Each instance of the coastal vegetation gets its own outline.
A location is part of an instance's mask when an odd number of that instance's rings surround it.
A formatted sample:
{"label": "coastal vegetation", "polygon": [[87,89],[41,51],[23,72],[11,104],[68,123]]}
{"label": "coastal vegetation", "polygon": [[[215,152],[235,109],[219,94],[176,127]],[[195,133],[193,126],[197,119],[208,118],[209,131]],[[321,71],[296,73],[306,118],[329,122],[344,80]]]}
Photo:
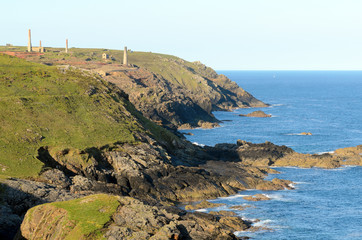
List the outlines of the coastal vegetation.
{"label": "coastal vegetation", "polygon": [[[264,107],[268,105],[261,102],[223,75],[219,75],[212,69],[198,61],[189,62],[177,57],[169,55],[147,52],[128,51],[128,61],[130,65],[122,65],[124,51],[104,49],[89,49],[71,48],[67,54],[62,49],[48,48],[45,53],[24,54],[20,53],[21,48],[15,47],[19,56],[31,61],[50,65],[71,66],[102,75],[104,79],[115,84],[128,94],[131,103],[148,118],[170,128],[188,128],[201,127],[208,128],[218,126],[219,121],[213,116],[212,111],[219,110],[227,111],[242,107]],[[102,58],[103,54],[108,55],[106,59]]]}
{"label": "coastal vegetation", "polygon": [[[101,49],[71,49],[71,53],[64,53],[54,48],[42,55],[38,54],[20,55],[16,57],[0,54],[0,214],[0,238],[10,239],[17,233],[17,238],[40,239],[48,236],[58,239],[236,239],[234,232],[253,228],[251,222],[224,211],[209,213],[191,212],[196,209],[221,206],[204,200],[212,198],[224,197],[246,189],[271,190],[294,189],[291,181],[274,178],[271,182],[264,179],[268,173],[278,173],[270,166],[292,166],[334,168],[347,164],[361,165],[361,146],[337,150],[333,153],[320,155],[296,153],[293,149],[268,142],[257,144],[239,140],[234,144],[228,143],[202,147],[192,144],[181,137],[174,128],[179,127],[215,126],[218,121],[212,114],[212,110],[229,110],[238,107],[267,106],[226,78],[198,62],[191,63],[176,57],[161,54],[129,52],[129,60],[134,65],[126,66],[119,64],[123,51]],[[256,194],[250,201],[268,200]],[[112,57],[108,60],[100,59],[104,51]],[[186,211],[175,206],[187,202]],[[267,115],[257,111],[257,117]],[[165,126],[175,131],[166,130]]]}
{"label": "coastal vegetation", "polygon": [[[43,164],[37,157],[40,148],[46,148],[54,154],[64,151],[73,154],[82,165],[87,165],[89,161],[88,149],[92,148],[111,147],[115,143],[130,143],[135,145],[138,141],[136,135],[140,133],[154,133],[159,140],[163,137],[173,138],[172,134],[153,124],[139,114],[127,101],[123,92],[95,75],[89,75],[77,70],[60,71],[55,67],[42,65],[6,55],[0,55],[0,114],[1,124],[0,177],[35,177],[41,171]],[[130,111],[137,114],[138,118],[131,114]]]}

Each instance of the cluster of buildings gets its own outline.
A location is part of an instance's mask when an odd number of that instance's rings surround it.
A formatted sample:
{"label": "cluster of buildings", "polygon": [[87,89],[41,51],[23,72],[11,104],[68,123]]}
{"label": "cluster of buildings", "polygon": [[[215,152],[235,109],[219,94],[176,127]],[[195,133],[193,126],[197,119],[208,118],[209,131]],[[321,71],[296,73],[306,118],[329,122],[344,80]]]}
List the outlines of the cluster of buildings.
{"label": "cluster of buildings", "polygon": [[[46,51],[46,50],[42,45],[41,39],[39,42],[39,47],[33,47],[31,41],[31,31],[29,28],[28,33],[28,44],[27,51],[30,52],[38,52],[42,53]],[[127,51],[128,53],[127,47],[124,47],[123,65],[129,66],[128,65],[128,56]],[[109,59],[109,55],[107,53],[103,53],[102,55],[102,59],[104,60],[108,60]],[[69,52],[68,47],[68,39],[66,39],[65,53],[67,53]]]}

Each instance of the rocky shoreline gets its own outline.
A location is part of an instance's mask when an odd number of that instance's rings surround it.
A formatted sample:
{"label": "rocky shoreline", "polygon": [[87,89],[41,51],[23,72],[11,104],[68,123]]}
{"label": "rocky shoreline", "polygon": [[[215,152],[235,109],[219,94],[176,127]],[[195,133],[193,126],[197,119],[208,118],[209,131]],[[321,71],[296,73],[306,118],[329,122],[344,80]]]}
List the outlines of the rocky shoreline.
{"label": "rocky shoreline", "polygon": [[[298,153],[285,146],[279,146],[269,142],[257,144],[239,140],[234,144],[218,144],[213,147],[200,147],[188,142],[176,131],[176,127],[213,127],[217,121],[209,113],[213,110],[228,110],[238,107],[266,106],[223,76],[199,63],[189,63],[177,58],[141,53],[139,59],[134,53],[134,61],[139,61],[140,67],[84,61],[79,62],[79,56],[61,59],[50,52],[53,61],[46,57],[27,60],[42,61],[48,65],[69,64],[73,66],[61,70],[0,55],[0,71],[6,83],[6,91],[1,93],[5,100],[1,114],[7,127],[0,133],[3,144],[0,159],[0,239],[64,239],[68,238],[91,239],[237,239],[233,232],[252,229],[252,223],[230,213],[224,212],[203,213],[186,211],[177,207],[180,203],[192,203],[187,209],[193,209],[196,201],[229,196],[247,189],[272,190],[292,189],[291,181],[274,178],[271,182],[264,179],[270,173],[277,173],[270,167],[285,166],[334,168],[344,165],[362,165],[361,154],[362,146],[340,149],[330,154],[315,155]],[[190,78],[159,73],[169,68],[189,74]],[[105,69],[105,80],[89,70]],[[169,131],[148,120],[142,114],[174,131]],[[267,200],[261,196],[255,196],[251,200]],[[204,200],[198,207],[209,206]],[[16,94],[8,97],[9,89]],[[138,91],[126,92],[134,87]],[[170,77],[169,82],[165,81],[164,76]],[[154,63],[161,69],[155,70]],[[187,115],[191,119],[181,119]],[[125,93],[119,87],[125,88]]]}
{"label": "rocky shoreline", "polygon": [[[101,193],[122,196],[117,198],[121,204],[125,204],[133,209],[134,205],[141,206],[143,210],[135,214],[139,214],[140,219],[146,218],[158,222],[161,215],[174,214],[163,220],[163,224],[151,224],[149,231],[139,226],[135,229],[129,227],[134,218],[121,223],[116,221],[117,214],[121,214],[120,209],[112,213],[111,218],[114,222],[101,231],[106,231],[109,239],[125,237],[143,236],[147,239],[163,239],[164,235],[174,239],[236,239],[232,232],[245,230],[252,227],[251,223],[236,216],[221,216],[196,212],[188,213],[176,207],[170,207],[182,202],[196,201],[228,196],[247,189],[274,190],[292,189],[289,181],[275,178],[272,182],[262,179],[269,173],[276,173],[270,166],[288,166],[334,168],[349,164],[362,165],[361,152],[361,146],[336,150],[333,154],[315,155],[297,153],[284,146],[278,146],[268,142],[260,144],[255,144],[239,140],[236,144],[219,144],[214,147],[198,147],[184,142],[182,159],[192,158],[193,166],[179,165],[172,164],[172,158],[180,157],[176,150],[171,158],[164,155],[156,148],[146,144],[137,147],[123,146],[127,153],[133,155],[128,157],[116,152],[106,152],[102,154],[107,162],[113,166],[112,172],[113,176],[107,175],[108,169],[98,165],[75,171],[65,163],[56,168],[44,172],[37,181],[16,179],[1,180],[1,221],[0,236],[5,239],[11,239],[19,227],[23,217],[28,209],[39,204],[70,200]],[[27,239],[31,239],[32,226],[37,226],[39,222],[46,221],[40,216],[30,220],[27,213],[22,224],[21,234]],[[164,213],[145,217],[148,209],[155,209]],[[38,228],[37,236],[51,235],[55,232],[44,232],[43,228]],[[54,208],[49,214],[56,212],[62,216],[64,222],[67,218]],[[36,211],[43,212],[46,205],[40,205]],[[251,197],[252,201],[259,200],[259,196]],[[154,159],[146,163],[145,158]],[[209,225],[216,226],[210,231]],[[191,206],[187,209],[199,208]],[[208,207],[207,203],[201,207]]]}

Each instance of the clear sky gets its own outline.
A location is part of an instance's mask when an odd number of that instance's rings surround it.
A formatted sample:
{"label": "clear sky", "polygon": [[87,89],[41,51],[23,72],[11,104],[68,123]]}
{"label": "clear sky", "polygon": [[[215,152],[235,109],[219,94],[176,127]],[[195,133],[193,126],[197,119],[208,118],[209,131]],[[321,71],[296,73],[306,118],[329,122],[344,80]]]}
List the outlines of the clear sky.
{"label": "clear sky", "polygon": [[121,49],[125,46],[136,51],[150,51],[175,55],[190,61],[199,60],[207,65],[220,70],[235,69],[239,70],[312,69],[353,70],[362,69],[362,0],[181,0],[70,0],[1,0],[0,29],[0,45],[7,43],[26,46],[27,42],[27,29],[31,27],[32,33],[33,45],[37,46],[40,39],[44,46],[65,46],[65,38],[69,38],[69,47],[83,47]]}

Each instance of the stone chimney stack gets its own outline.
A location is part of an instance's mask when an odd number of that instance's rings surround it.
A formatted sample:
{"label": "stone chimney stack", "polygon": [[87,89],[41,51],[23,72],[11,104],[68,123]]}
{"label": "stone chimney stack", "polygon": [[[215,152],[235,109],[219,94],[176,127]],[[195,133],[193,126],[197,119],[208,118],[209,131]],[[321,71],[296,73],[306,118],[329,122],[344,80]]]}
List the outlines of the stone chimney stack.
{"label": "stone chimney stack", "polygon": [[65,53],[68,53],[68,39],[66,39],[66,44]]}
{"label": "stone chimney stack", "polygon": [[42,47],[42,43],[40,39],[39,44],[39,48],[41,48]]}
{"label": "stone chimney stack", "polygon": [[127,48],[125,45],[124,50],[123,65],[129,66],[128,65],[128,59],[127,52]]}
{"label": "stone chimney stack", "polygon": [[28,33],[28,52],[32,52],[31,37],[31,31],[29,28]]}

